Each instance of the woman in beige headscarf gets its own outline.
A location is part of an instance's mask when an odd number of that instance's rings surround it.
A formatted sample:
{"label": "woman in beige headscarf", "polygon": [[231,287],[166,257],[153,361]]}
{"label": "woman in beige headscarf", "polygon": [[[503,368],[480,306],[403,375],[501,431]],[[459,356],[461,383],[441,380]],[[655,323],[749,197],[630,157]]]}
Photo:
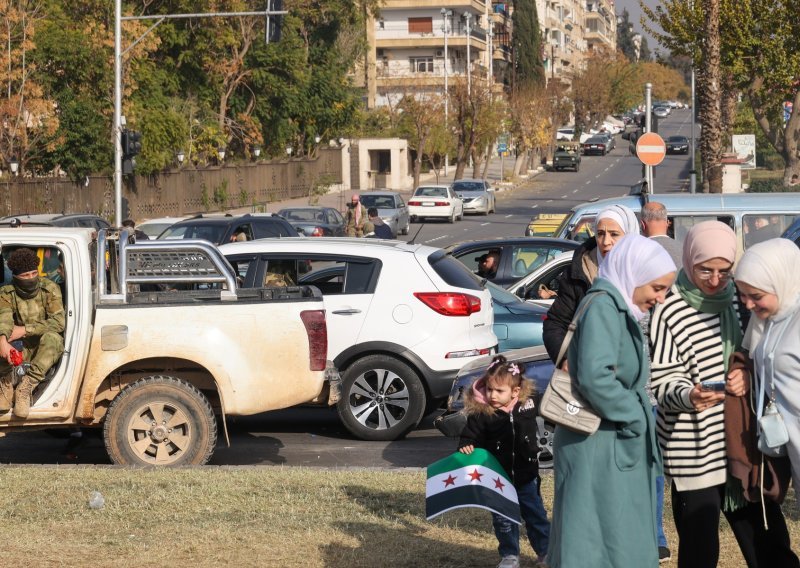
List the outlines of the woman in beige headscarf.
{"label": "woman in beige headscarf", "polygon": [[728,225],[716,220],[696,224],[687,234],[683,250],[683,267],[665,302],[655,307],[650,326],[652,387],[658,401],[658,433],[664,459],[664,473],[672,479],[672,509],[679,540],[678,567],[716,568],[719,557],[719,515],[724,513],[736,537],[748,567],[799,566],[790,546],[785,521],[778,504],[767,502],[765,511],[769,528],[764,528],[761,505],[745,501],[741,489],[728,484],[726,443],[723,416],[725,393],[738,398],[748,392],[749,374],[743,368],[729,368],[731,356],[741,348],[742,332],[731,275],[737,248],[737,237]]}

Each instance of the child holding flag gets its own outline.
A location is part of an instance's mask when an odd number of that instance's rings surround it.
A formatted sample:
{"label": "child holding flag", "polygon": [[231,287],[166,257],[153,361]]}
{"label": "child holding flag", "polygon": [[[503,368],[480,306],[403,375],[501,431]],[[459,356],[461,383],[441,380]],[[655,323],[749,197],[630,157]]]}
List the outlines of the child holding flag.
{"label": "child holding flag", "polygon": [[[476,447],[484,448],[496,458],[506,471],[516,488],[522,518],[525,522],[529,542],[538,556],[536,565],[544,567],[549,541],[550,525],[540,492],[540,481],[538,469],[537,412],[533,399],[533,384],[525,379],[516,363],[509,363],[503,355],[495,356],[485,375],[475,382],[465,398],[465,407],[468,419],[459,443],[459,452],[470,455]],[[497,568],[518,568],[520,551],[519,540],[519,526],[504,516],[492,513],[493,527],[499,543],[498,551],[502,559]]]}

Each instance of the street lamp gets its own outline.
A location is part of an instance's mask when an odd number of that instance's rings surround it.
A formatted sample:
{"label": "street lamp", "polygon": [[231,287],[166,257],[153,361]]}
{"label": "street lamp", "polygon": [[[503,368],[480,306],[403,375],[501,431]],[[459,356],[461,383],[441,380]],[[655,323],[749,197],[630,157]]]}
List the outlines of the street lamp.
{"label": "street lamp", "polygon": [[253,154],[256,159],[258,159],[260,156],[262,149],[260,145],[255,145],[253,148]]}
{"label": "street lamp", "polygon": [[[442,30],[444,38],[444,62],[443,66],[444,82],[444,103],[445,125],[448,125],[449,103],[448,76],[448,64],[449,60],[448,49],[448,36],[450,32],[450,19],[452,16],[453,12],[443,7],[440,11],[443,17]],[[448,170],[449,154],[445,155],[444,176],[448,176]]]}
{"label": "street lamp", "polygon": [[11,172],[14,176],[18,176],[19,164],[17,158],[12,158],[9,164],[9,165]]}
{"label": "street lamp", "polygon": [[182,165],[185,159],[185,154],[183,150],[182,149],[177,151],[176,156],[177,162],[178,160],[179,165]]}
{"label": "street lamp", "polygon": [[223,146],[217,150],[218,159],[221,164],[224,160],[226,155],[226,150]]}
{"label": "street lamp", "polygon": [[472,14],[469,12],[465,12],[464,17],[466,21],[466,32],[467,54],[466,60],[467,68],[468,90],[468,97],[471,97],[471,53],[470,49],[471,41],[471,30],[472,32],[471,24]]}

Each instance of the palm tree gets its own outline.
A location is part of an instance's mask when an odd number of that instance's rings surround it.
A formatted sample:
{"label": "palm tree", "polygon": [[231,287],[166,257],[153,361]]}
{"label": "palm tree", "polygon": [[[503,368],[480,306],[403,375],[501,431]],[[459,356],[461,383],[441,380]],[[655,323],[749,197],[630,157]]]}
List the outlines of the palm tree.
{"label": "palm tree", "polygon": [[703,169],[703,190],[712,193],[722,193],[722,143],[721,88],[720,48],[721,44],[719,25],[720,11],[720,0],[703,0],[705,23],[705,33],[702,65],[699,75],[698,103],[700,107],[702,128],[700,146]]}

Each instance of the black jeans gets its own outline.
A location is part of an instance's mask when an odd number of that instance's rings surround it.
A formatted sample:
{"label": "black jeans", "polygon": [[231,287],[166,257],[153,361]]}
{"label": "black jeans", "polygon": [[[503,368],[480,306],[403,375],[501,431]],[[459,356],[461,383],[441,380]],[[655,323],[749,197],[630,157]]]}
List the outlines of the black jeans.
{"label": "black jeans", "polygon": [[[716,568],[719,557],[719,520],[724,494],[724,484],[700,490],[678,492],[673,482],[671,491],[674,522],[679,536],[678,568]],[[800,562],[791,549],[789,535],[780,505],[767,501],[765,505],[768,530],[764,528],[761,503],[752,503],[732,513],[724,513],[732,529],[748,568],[771,568],[775,567],[800,568]]]}

